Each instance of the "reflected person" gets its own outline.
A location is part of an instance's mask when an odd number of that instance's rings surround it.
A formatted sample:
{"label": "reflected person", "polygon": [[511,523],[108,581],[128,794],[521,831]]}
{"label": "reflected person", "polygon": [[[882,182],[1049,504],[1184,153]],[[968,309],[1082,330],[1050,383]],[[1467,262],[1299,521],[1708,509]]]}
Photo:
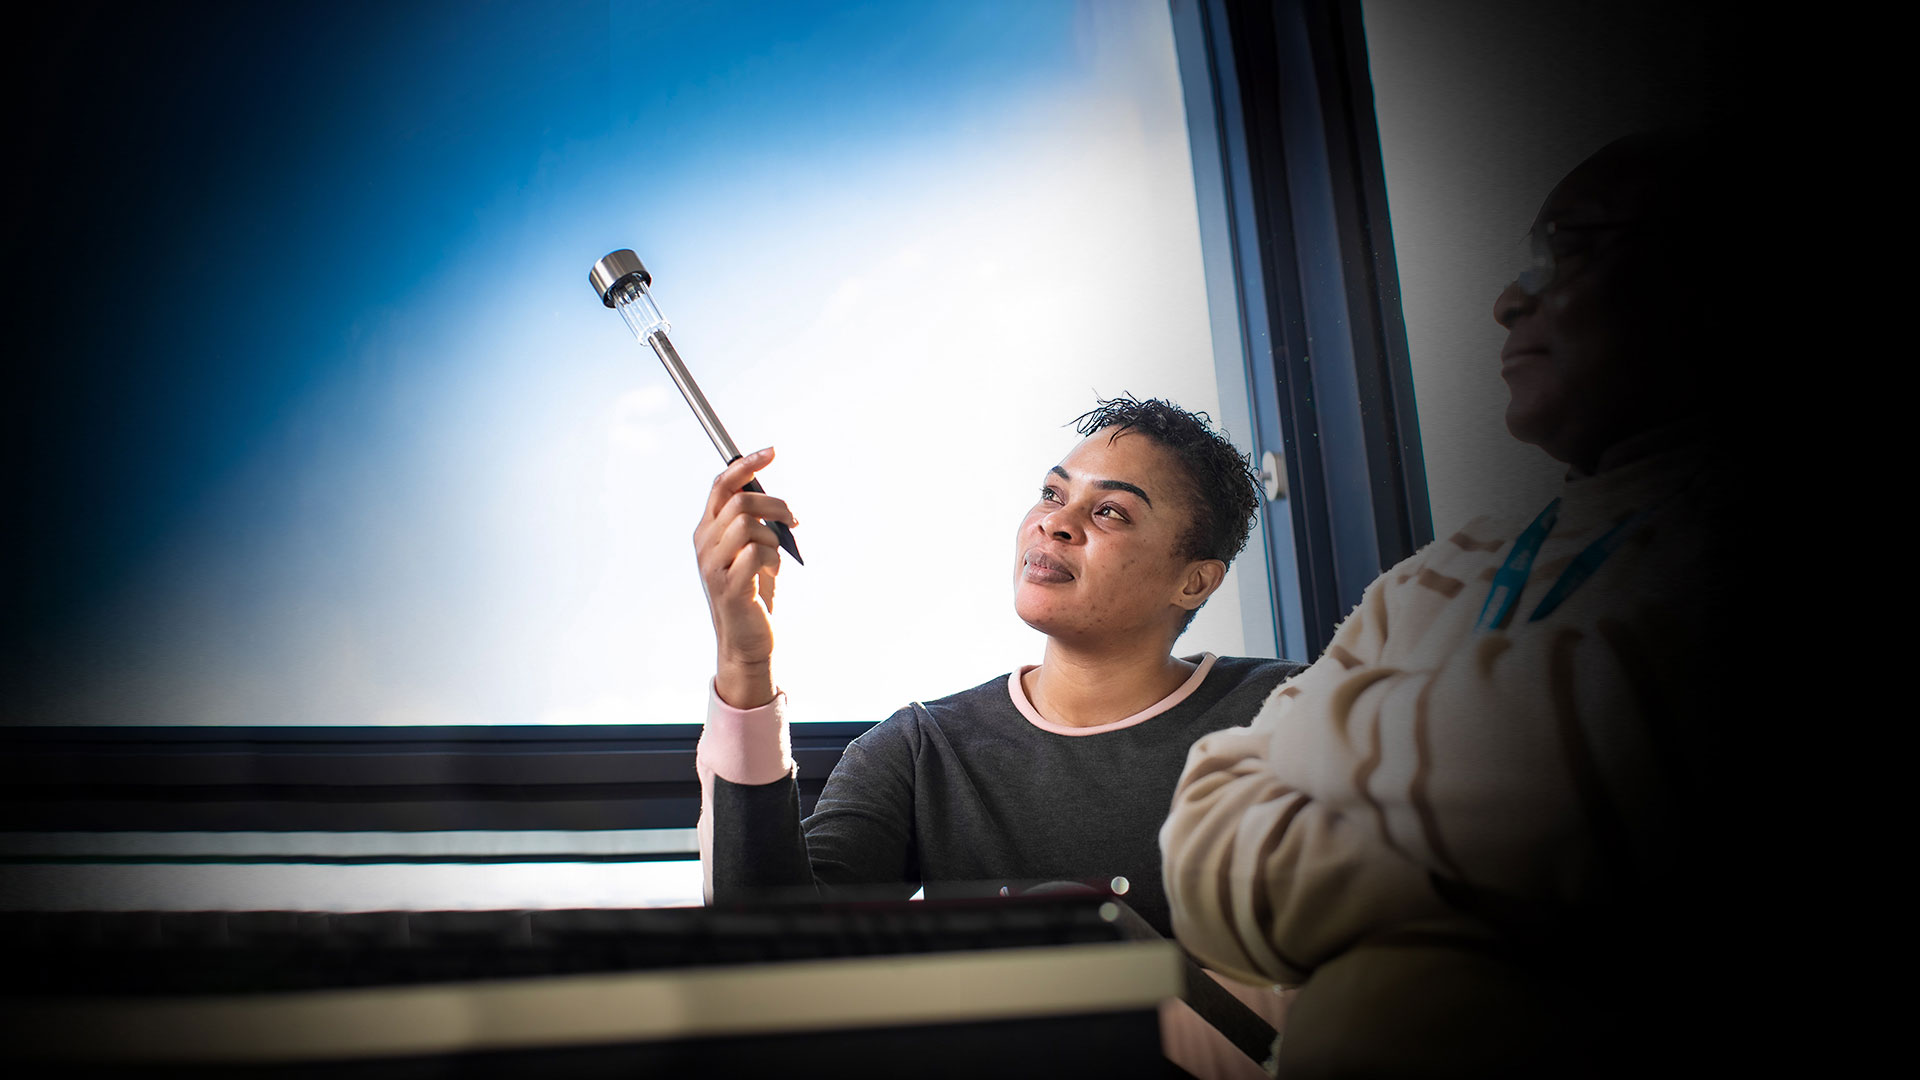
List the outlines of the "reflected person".
{"label": "reflected person", "polygon": [[1497,297],[1493,316],[1509,333],[1500,357],[1509,432],[1569,466],[1553,502],[1521,517],[1476,517],[1374,580],[1318,661],[1277,689],[1250,726],[1212,734],[1194,746],[1162,834],[1166,878],[1180,941],[1219,970],[1302,985],[1277,1057],[1283,1075],[1412,1075],[1601,1068],[1652,1029],[1660,1006],[1619,977],[1643,975],[1706,913],[1688,872],[1698,849],[1715,696],[1706,644],[1727,631],[1718,482],[1714,318],[1692,260],[1711,158],[1698,139],[1647,133],[1611,143],[1578,166],[1547,197],[1532,228],[1538,258]]}

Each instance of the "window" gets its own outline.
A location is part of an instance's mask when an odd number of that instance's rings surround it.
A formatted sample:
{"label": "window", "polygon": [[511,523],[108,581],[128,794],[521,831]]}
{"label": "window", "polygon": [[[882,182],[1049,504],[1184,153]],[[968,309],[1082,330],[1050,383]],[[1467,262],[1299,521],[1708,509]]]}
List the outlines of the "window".
{"label": "window", "polygon": [[[1236,424],[1246,407],[1216,387],[1185,117],[1168,13],[1163,4],[746,5],[593,3],[245,10],[217,19],[149,12],[63,24],[66,45],[121,59],[102,88],[51,65],[39,153],[45,214],[28,235],[48,271],[34,293],[36,381],[12,406],[25,450],[22,668],[12,721],[88,725],[474,725],[690,723],[702,719],[712,634],[687,540],[719,461],[652,356],[589,293],[586,269],[607,250],[632,246],[647,263],[679,349],[742,448],[779,447],[765,485],[796,505],[807,566],[786,568],[777,601],[780,677],[801,720],[879,720],[909,700],[958,691],[1039,656],[1039,638],[1010,614],[1011,534],[1043,472],[1078,439],[1064,424],[1104,395],[1166,396]],[[1225,588],[1188,631],[1183,650],[1271,653],[1270,617]]]}
{"label": "window", "polygon": [[[1011,536],[1045,470],[1078,439],[1066,423],[1104,395],[1162,396],[1211,413],[1251,450],[1243,379],[1217,381],[1185,117],[1168,10],[1160,2],[689,5],[593,2],[87,11],[43,15],[28,153],[31,215],[16,234],[28,374],[4,403],[12,445],[6,708],[5,905],[248,907],[649,903],[693,899],[691,726],[703,717],[712,635],[687,540],[719,462],[656,362],[588,292],[587,268],[609,249],[637,249],[687,362],[742,447],[779,446],[766,486],[796,505],[807,566],[787,568],[778,597],[781,680],[810,728],[795,737],[808,796],[852,731],[914,699],[954,692],[1039,658],[1040,639],[1010,612]],[[1259,539],[1183,640],[1183,651],[1273,652]]]}

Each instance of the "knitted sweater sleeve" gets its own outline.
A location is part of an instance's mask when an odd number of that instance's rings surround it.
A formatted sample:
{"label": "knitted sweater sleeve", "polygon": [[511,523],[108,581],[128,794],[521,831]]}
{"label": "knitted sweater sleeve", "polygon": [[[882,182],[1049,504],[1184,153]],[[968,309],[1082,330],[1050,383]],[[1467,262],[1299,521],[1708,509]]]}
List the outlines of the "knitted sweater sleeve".
{"label": "knitted sweater sleeve", "polygon": [[897,892],[904,899],[919,885],[913,840],[913,793],[910,743],[897,724],[878,726],[849,745],[830,776],[811,817],[801,820],[796,766],[791,755],[784,693],[767,706],[750,710],[733,709],[710,692],[709,716],[695,757],[702,798],[698,829],[706,902],[734,902],[764,895],[821,895],[844,886],[860,886],[863,897]]}
{"label": "knitted sweater sleeve", "polygon": [[[1174,927],[1189,949],[1222,969],[1292,982],[1361,942],[1405,928],[1475,933],[1515,916],[1567,919],[1671,868],[1677,855],[1668,794],[1670,718],[1701,712],[1687,692],[1688,668],[1660,660],[1709,633],[1685,588],[1644,586],[1681,574],[1662,569],[1692,549],[1691,533],[1669,518],[1666,544],[1629,545],[1552,620],[1475,634],[1486,571],[1498,561],[1491,542],[1441,541],[1374,581],[1319,661],[1275,691],[1250,726],[1213,733],[1192,746],[1160,841]],[[1554,578],[1547,567],[1528,585],[1537,596]]]}
{"label": "knitted sweater sleeve", "polygon": [[1350,743],[1344,718],[1358,708],[1373,707],[1383,682],[1395,673],[1379,664],[1388,617],[1380,581],[1373,583],[1318,661],[1277,688],[1250,726],[1211,733],[1192,746],[1161,836],[1164,875],[1177,938],[1210,967],[1254,981],[1300,982],[1319,964],[1374,928],[1427,908],[1431,892],[1424,873],[1386,848],[1377,826],[1348,795],[1346,779],[1367,758],[1369,746]]}

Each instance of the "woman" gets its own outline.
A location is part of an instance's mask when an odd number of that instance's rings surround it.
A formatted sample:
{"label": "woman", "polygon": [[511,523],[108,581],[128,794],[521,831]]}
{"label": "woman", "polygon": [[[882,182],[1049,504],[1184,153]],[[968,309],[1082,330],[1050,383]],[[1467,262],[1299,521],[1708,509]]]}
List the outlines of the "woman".
{"label": "woman", "polygon": [[[1207,733],[1248,722],[1263,699],[1298,666],[1275,660],[1173,654],[1172,647],[1245,545],[1257,504],[1256,480],[1245,459],[1201,417],[1162,401],[1115,399],[1078,419],[1084,440],[1042,476],[1014,543],[1014,607],[1020,618],[1048,636],[1043,660],[946,698],[908,705],[849,744],[809,817],[802,821],[781,696],[773,675],[769,605],[781,556],[769,520],[798,524],[784,500],[741,489],[772,457],[771,449],[743,457],[718,476],[694,538],[718,641],[718,665],[697,763],[704,793],[700,835],[708,899],[724,901],[772,891],[907,897],[923,886],[928,897],[1018,892],[1039,882],[1078,881],[1112,887],[1152,928],[1172,936],[1156,838],[1191,743]],[[1191,1071],[1213,1076],[1250,1063],[1212,1037],[1207,1052],[1192,1027],[1164,1027],[1170,1056]],[[1284,1006],[1269,990],[1239,989],[1271,1022]],[[885,614],[908,632],[922,613]]]}

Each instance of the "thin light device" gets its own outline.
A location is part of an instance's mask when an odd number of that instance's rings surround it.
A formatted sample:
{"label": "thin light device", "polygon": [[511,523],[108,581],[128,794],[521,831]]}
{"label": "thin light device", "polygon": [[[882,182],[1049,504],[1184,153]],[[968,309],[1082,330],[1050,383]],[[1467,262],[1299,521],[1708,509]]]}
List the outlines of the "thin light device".
{"label": "thin light device", "polygon": [[[605,305],[619,313],[637,339],[650,346],[658,356],[725,462],[729,464],[743,457],[684,364],[667,335],[669,325],[648,293],[652,278],[633,250],[621,249],[609,253],[593,265],[589,275],[592,286]],[[783,549],[804,565],[789,527],[781,521],[768,521]],[[755,478],[743,490],[765,494],[764,489]]]}

